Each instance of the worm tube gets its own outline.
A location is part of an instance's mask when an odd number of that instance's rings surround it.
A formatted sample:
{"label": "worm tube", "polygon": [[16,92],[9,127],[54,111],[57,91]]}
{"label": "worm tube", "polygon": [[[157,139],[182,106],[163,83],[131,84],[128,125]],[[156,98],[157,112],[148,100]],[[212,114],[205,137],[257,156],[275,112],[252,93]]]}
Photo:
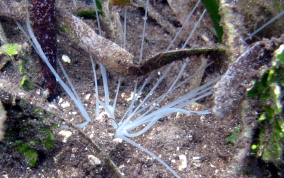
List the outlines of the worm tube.
{"label": "worm tube", "polygon": [[[54,69],[56,69],[56,54],[57,50],[56,39],[56,32],[55,28],[56,24],[56,20],[55,15],[56,15],[55,4],[55,0],[29,0],[29,9],[31,25],[36,38],[41,46],[44,53],[47,57]],[[55,92],[56,80],[54,76],[45,63],[40,59],[39,60],[41,61],[42,69],[44,80],[43,87],[48,93],[49,98],[53,97]]]}

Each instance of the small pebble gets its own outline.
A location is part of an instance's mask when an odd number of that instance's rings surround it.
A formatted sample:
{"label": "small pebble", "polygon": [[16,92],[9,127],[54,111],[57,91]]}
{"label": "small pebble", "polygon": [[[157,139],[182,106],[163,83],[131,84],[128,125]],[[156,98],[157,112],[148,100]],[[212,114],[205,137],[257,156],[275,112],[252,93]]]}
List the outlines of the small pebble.
{"label": "small pebble", "polygon": [[177,169],[181,170],[185,169],[187,166],[187,159],[185,155],[179,155],[180,163],[179,168]]}
{"label": "small pebble", "polygon": [[63,130],[59,132],[59,136],[60,135],[63,137],[62,142],[66,143],[68,138],[72,135],[72,132],[71,131]]}
{"label": "small pebble", "polygon": [[66,55],[64,55],[66,54],[62,55],[62,60],[67,63],[71,63],[71,59]]}
{"label": "small pebble", "polygon": [[88,159],[90,163],[90,164],[95,166],[96,165],[100,165],[101,164],[101,160],[93,155],[88,155]]}

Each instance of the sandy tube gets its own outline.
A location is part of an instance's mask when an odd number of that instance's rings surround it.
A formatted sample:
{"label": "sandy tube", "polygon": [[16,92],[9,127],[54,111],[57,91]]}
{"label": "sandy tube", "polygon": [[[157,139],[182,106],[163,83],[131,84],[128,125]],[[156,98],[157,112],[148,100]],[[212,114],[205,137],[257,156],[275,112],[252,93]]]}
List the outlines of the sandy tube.
{"label": "sandy tube", "polygon": [[67,30],[71,30],[71,33],[66,33],[67,37],[71,36],[74,40],[74,33],[76,36],[76,40],[78,40],[78,45],[87,52],[94,57],[97,62],[101,63],[108,68],[116,72],[121,75],[128,75],[128,71],[131,66],[133,66],[133,62],[134,56],[113,42],[102,37],[97,34],[97,33],[81,20],[73,15],[65,11],[60,9],[59,18],[62,20],[61,29]]}

